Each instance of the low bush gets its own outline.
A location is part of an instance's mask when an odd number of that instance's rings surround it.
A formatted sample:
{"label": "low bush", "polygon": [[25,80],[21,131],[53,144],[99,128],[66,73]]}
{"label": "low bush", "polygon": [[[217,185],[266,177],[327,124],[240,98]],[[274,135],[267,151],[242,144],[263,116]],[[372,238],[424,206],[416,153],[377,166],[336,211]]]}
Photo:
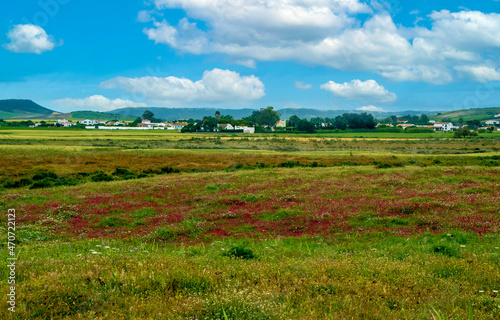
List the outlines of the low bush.
{"label": "low bush", "polygon": [[232,258],[247,259],[252,259],[256,257],[253,252],[252,250],[245,248],[245,246],[241,245],[239,246],[235,246],[231,248],[228,252],[222,255],[228,257]]}
{"label": "low bush", "polygon": [[112,176],[109,175],[102,171],[96,171],[92,177],[91,178],[92,181],[95,182],[100,182],[111,181],[113,180]]}

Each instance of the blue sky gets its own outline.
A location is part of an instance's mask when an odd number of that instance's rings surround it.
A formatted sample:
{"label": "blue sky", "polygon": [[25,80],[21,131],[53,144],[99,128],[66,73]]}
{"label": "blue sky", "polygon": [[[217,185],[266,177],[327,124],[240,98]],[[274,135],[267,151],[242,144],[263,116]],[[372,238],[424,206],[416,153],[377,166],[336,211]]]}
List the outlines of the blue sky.
{"label": "blue sky", "polygon": [[0,4],[0,99],[19,98],[31,99],[57,111],[89,110],[106,111],[122,107],[211,107],[222,108],[298,107],[351,110],[424,111],[498,106],[500,101],[500,2],[493,0],[475,1],[330,0],[176,0],[126,1],[26,0],[21,3],[11,1]]}

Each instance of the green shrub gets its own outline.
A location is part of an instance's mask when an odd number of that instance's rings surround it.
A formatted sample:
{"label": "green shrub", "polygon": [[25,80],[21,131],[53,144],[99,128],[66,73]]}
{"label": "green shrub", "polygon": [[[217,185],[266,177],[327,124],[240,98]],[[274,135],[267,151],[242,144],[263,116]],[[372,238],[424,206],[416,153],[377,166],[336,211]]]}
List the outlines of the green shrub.
{"label": "green shrub", "polygon": [[236,246],[231,248],[228,252],[223,254],[223,256],[233,258],[248,259],[252,259],[256,257],[253,252],[252,250],[245,248],[245,246],[241,245],[240,246]]}
{"label": "green shrub", "polygon": [[137,175],[135,173],[128,170],[124,168],[115,168],[115,171],[111,174],[125,180],[138,178],[137,177]]}
{"label": "green shrub", "polygon": [[442,254],[451,257],[458,257],[459,255],[458,250],[450,246],[443,244],[439,244],[441,245],[434,245],[432,248],[432,252]]}
{"label": "green shrub", "polygon": [[102,171],[96,171],[92,177],[91,176],[92,181],[97,182],[109,181],[113,180],[112,176],[111,176],[107,174]]}
{"label": "green shrub", "polygon": [[181,172],[177,169],[176,169],[166,166],[167,167],[163,167],[159,170],[161,170],[161,173],[166,174],[174,173],[178,173]]}
{"label": "green shrub", "polygon": [[56,173],[50,172],[41,172],[36,174],[35,174],[32,179],[33,181],[37,181],[42,180],[47,178],[50,179],[54,179],[54,180],[59,178]]}
{"label": "green shrub", "polygon": [[389,168],[393,167],[393,165],[391,163],[381,162],[377,164],[377,168],[382,168],[380,169]]}
{"label": "green shrub", "polygon": [[32,180],[24,178],[16,181],[9,181],[4,184],[4,187],[7,188],[18,188],[31,185],[32,184]]}
{"label": "green shrub", "polygon": [[298,161],[285,161],[287,162],[283,162],[279,164],[278,163],[278,167],[292,168],[298,166],[305,166]]}
{"label": "green shrub", "polygon": [[48,178],[43,178],[45,179],[35,181],[30,187],[30,189],[35,189],[52,187],[58,185],[58,181],[54,179]]}

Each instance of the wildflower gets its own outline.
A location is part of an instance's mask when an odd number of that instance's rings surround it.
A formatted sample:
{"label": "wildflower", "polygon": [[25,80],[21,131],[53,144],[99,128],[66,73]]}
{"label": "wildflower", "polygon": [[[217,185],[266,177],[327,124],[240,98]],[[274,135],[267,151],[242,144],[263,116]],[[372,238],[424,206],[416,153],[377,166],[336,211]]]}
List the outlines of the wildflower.
{"label": "wildflower", "polygon": [[461,248],[462,246],[462,248],[467,246],[463,245],[460,245]]}
{"label": "wildflower", "polygon": [[447,234],[447,236],[451,237],[453,235],[451,234]]}
{"label": "wildflower", "polygon": [[484,293],[484,290],[479,290],[479,293]]}

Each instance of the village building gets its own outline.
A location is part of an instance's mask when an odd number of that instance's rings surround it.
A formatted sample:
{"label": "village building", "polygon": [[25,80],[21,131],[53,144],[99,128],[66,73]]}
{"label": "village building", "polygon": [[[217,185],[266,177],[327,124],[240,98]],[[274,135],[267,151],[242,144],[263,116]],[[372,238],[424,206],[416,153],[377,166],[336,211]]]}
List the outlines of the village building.
{"label": "village building", "polygon": [[77,124],[72,122],[65,119],[58,119],[57,123],[54,124],[54,126],[58,126],[67,127],[75,126]]}
{"label": "village building", "polygon": [[451,122],[445,122],[437,123],[437,122],[433,124],[433,129],[436,131],[451,131],[455,128]]}
{"label": "village building", "polygon": [[487,120],[485,121],[486,125],[490,125],[497,126],[500,124],[500,119],[494,119],[490,120]]}

